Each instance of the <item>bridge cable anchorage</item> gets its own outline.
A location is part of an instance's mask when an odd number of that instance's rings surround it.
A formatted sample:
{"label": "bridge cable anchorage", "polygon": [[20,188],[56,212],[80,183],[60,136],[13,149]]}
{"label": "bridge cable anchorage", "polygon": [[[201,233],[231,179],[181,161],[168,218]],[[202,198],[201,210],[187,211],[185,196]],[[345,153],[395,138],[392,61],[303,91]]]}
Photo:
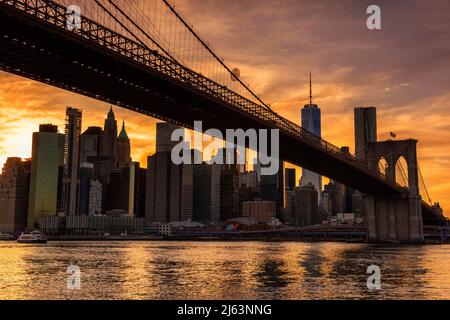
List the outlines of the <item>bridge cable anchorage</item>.
{"label": "bridge cable anchorage", "polygon": [[194,36],[209,53],[227,70],[231,77],[237,81],[255,98],[267,109],[272,111],[271,107],[268,105],[256,94],[238,77],[236,75],[212,50],[200,37],[192,28],[181,16],[170,3],[166,0],[162,0],[166,5],[184,25]]}

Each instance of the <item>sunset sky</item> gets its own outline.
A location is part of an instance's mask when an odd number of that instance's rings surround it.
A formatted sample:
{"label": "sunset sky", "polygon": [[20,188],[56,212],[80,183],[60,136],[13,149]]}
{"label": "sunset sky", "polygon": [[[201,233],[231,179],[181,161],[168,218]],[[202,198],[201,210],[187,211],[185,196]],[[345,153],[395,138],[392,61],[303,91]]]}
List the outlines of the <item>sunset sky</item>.
{"label": "sunset sky", "polygon": [[[450,208],[450,0],[417,1],[367,1],[345,0],[336,1],[272,0],[172,0],[177,10],[181,11],[231,68],[239,67],[242,77],[278,113],[299,124],[301,107],[307,102],[309,71],[313,74],[313,100],[322,110],[322,132],[324,138],[338,146],[347,145],[354,149],[353,108],[359,106],[376,106],[378,115],[378,140],[388,139],[390,131],[396,132],[398,139],[414,138],[419,140],[419,162],[432,199],[441,203],[449,216]],[[29,157],[31,153],[31,136],[40,123],[55,123],[63,130],[65,108],[70,105],[83,109],[83,130],[92,125],[102,126],[109,106],[101,102],[6,73],[0,72],[0,167],[9,156]],[[113,107],[119,122],[125,119],[132,146],[132,157],[146,166],[146,156],[154,152],[154,136],[156,120],[118,107]],[[368,30],[366,26],[366,7],[375,3],[381,7],[382,30]]]}

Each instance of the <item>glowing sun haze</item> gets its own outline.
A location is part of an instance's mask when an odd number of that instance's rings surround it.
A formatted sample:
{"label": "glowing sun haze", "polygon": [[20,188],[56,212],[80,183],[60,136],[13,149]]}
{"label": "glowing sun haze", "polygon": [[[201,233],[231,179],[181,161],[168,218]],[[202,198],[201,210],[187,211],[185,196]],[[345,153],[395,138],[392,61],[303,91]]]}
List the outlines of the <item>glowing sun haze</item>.
{"label": "glowing sun haze", "polygon": [[[300,123],[300,109],[308,101],[308,77],[310,70],[313,75],[313,100],[322,110],[322,130],[324,138],[338,146],[347,145],[354,149],[353,108],[359,106],[376,106],[378,115],[378,140],[388,139],[390,130],[397,134],[397,139],[414,138],[419,140],[419,161],[432,200],[441,202],[448,215],[450,211],[450,138],[450,0],[423,1],[376,1],[381,8],[382,30],[370,30],[366,28],[366,9],[372,1],[260,0],[178,0],[173,3],[195,25],[195,29],[206,39],[231,68],[238,67],[245,82],[249,83],[274,110],[296,123]],[[72,106],[83,109],[83,131],[89,126],[101,126],[110,105],[29,80],[0,72],[0,166],[10,156],[30,157],[31,151],[31,136],[40,123],[55,123],[63,130],[65,107]],[[120,126],[122,119],[126,121],[127,131],[131,140],[133,158],[146,166],[146,156],[154,152],[154,137],[156,120],[115,106],[115,113]]]}

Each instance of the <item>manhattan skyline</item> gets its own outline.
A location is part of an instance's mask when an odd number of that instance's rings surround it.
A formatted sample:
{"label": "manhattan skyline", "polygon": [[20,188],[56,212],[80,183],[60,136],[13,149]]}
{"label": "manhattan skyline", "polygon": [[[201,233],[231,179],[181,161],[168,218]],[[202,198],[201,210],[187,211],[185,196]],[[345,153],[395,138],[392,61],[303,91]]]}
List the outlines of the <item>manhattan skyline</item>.
{"label": "manhattan skyline", "polygon": [[[241,70],[242,77],[281,115],[299,124],[300,110],[309,100],[309,71],[313,73],[314,102],[321,106],[323,138],[338,146],[348,145],[354,152],[353,123],[353,107],[374,105],[378,110],[378,140],[387,140],[391,131],[396,133],[398,139],[415,138],[419,140],[418,150],[419,162],[432,199],[439,200],[448,216],[450,209],[450,182],[447,168],[450,163],[449,120],[450,94],[447,71],[450,67],[450,60],[447,13],[442,8],[447,2],[437,1],[432,3],[399,1],[395,3],[380,2],[383,18],[383,28],[379,31],[371,31],[365,28],[365,0],[359,4],[343,2],[326,5],[305,1],[283,1],[275,7],[268,0],[256,6],[232,1],[225,5],[218,1],[188,1],[175,3],[221,56],[227,57],[226,63]],[[100,124],[110,105],[29,80],[0,72],[0,166],[10,156],[30,157],[31,153],[31,133],[37,130],[39,123],[53,123],[63,128],[65,108],[70,105],[84,110],[83,129]],[[146,166],[146,157],[154,152],[156,120],[118,107],[113,107],[118,121],[125,120],[132,147],[132,158]],[[216,19],[201,19],[209,11]],[[239,45],[242,50],[234,50]]]}

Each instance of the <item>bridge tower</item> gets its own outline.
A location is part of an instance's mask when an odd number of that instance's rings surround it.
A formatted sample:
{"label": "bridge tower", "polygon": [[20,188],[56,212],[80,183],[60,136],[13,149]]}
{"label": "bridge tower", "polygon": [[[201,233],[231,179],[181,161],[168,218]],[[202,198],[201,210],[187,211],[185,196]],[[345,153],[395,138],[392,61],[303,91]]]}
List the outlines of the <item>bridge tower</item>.
{"label": "bridge tower", "polygon": [[417,140],[408,139],[406,140],[391,140],[380,142],[369,142],[367,149],[367,159],[369,167],[377,169],[382,158],[386,160],[387,165],[386,170],[386,179],[390,180],[395,184],[396,174],[396,165],[402,156],[406,160],[408,177],[408,190],[403,194],[399,196],[385,195],[371,195],[365,197],[366,214],[369,236],[369,240],[379,242],[388,241],[411,242],[423,242],[423,225],[422,216],[421,197],[419,193],[419,184],[417,160]]}

